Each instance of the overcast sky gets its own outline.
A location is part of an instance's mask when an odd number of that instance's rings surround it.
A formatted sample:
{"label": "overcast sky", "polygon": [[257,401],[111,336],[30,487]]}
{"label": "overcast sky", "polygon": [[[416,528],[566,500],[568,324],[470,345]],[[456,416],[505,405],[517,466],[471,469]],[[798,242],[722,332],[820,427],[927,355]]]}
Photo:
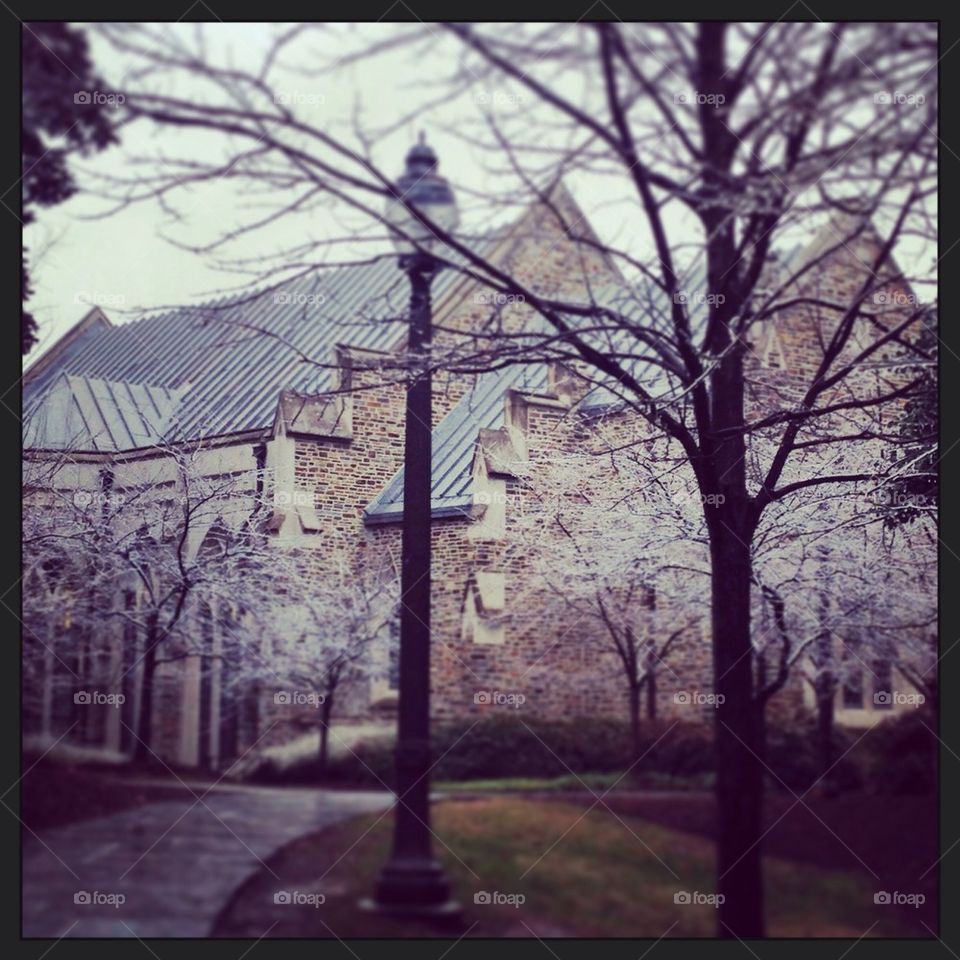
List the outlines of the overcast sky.
{"label": "overcast sky", "polygon": [[[28,359],[30,363],[97,303],[114,321],[123,322],[142,310],[170,304],[197,302],[240,282],[213,269],[210,260],[175,247],[165,237],[191,242],[213,239],[225,225],[236,223],[242,198],[229,180],[191,194],[185,223],[173,224],[156,203],[141,203],[99,219],[107,204],[83,191],[65,204],[38,212],[37,222],[25,232],[32,261],[35,294],[29,305],[39,323],[41,344]],[[350,136],[351,118],[360,109],[365,127],[386,126],[432,96],[424,81],[443,78],[460,66],[460,47],[448,40],[425,63],[407,51],[392,52],[360,65],[347,63],[319,78],[305,78],[293,64],[279,74],[286,82],[277,83],[303,118]],[[486,159],[447,131],[446,127],[479,119],[486,109],[505,116],[524,107],[510,100],[515,92],[479,81],[455,101],[431,109],[425,119],[410,120],[375,147],[375,158],[387,171],[401,172],[404,155],[422,126],[440,156],[441,170],[452,182],[481,192],[498,190],[497,174],[487,169]],[[645,236],[625,204],[632,191],[625,179],[572,177],[566,182],[600,236],[641,256],[649,253]],[[175,133],[140,122],[122,131],[120,144],[84,161],[77,181],[91,184],[85,173],[130,171],[133,157],[175,153],[179,155],[222,149],[208,135],[191,131]],[[213,41],[211,56],[249,68],[261,61],[270,39],[285,26],[276,24],[212,24],[205,29]],[[274,251],[296,243],[306,235],[318,238],[341,235],[344,226],[332,216],[314,216],[308,223],[294,217],[274,225],[254,241]],[[119,56],[93,28],[89,32],[95,67],[111,86],[121,87],[144,65],[135,58]],[[349,44],[319,32],[298,47],[297,64],[337,57]],[[364,25],[365,36],[388,37],[395,25]],[[465,221],[473,228],[470,198],[460,191]],[[582,79],[573,74],[556,82],[576,86]],[[558,37],[578,28],[574,25],[557,25]],[[193,34],[193,25],[178,25],[185,37]]]}
{"label": "overcast sky", "polygon": [[[174,226],[155,203],[138,204],[101,219],[87,219],[109,208],[103,200],[81,192],[65,204],[38,212],[37,223],[26,231],[26,242],[36,260],[33,273],[35,293],[30,305],[40,324],[41,345],[30,358],[30,362],[97,303],[111,318],[122,322],[138,310],[166,304],[195,302],[241,281],[212,269],[209,261],[175,247],[163,237],[193,241],[212,239],[223,224],[235,221],[236,186],[226,182],[199,192],[187,206],[190,222]],[[387,125],[429,94],[423,89],[423,71],[405,51],[398,51],[361,66],[347,65],[322,78],[308,80],[290,70],[289,83],[276,85],[295,102],[298,114],[323,126],[339,124],[348,137],[351,112],[362,105],[365,126]],[[435,110],[421,123],[412,120],[377,146],[375,155],[385,169],[402,173],[403,159],[422,126],[439,155],[441,172],[453,181],[481,191],[492,185],[480,157],[441,129],[471,113],[479,117],[481,109],[509,110],[517,108],[480,84],[457,102]],[[116,172],[130,169],[130,157],[163,152],[186,153],[211,149],[211,140],[202,133],[172,133],[141,122],[123,130],[120,144],[81,162],[77,180],[84,184],[83,170]],[[248,67],[262,58],[270,37],[284,28],[277,24],[214,24],[206,29],[222,45],[215,54]],[[274,225],[257,240],[275,249],[296,243],[307,228],[320,237],[342,232],[330,217],[308,225],[294,219]],[[122,86],[125,76],[143,65],[134,59],[120,60],[95,30],[88,30],[96,68],[110,85]],[[322,55],[336,55],[336,43],[319,34],[303,47],[301,58],[318,46]],[[431,62],[432,76],[439,78],[456,63]],[[591,220],[602,215],[603,197],[593,197]],[[464,221],[470,222],[470,200],[463,197]],[[386,35],[393,26],[365,27]],[[452,56],[456,48],[452,41],[443,44]],[[183,24],[178,28],[189,34],[193,28]]]}

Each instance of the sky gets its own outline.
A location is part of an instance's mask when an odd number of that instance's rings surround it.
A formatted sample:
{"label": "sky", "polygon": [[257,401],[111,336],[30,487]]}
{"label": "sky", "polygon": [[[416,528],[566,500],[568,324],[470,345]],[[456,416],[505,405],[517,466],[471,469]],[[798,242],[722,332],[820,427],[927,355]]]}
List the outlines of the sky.
{"label": "sky", "polygon": [[[176,223],[153,201],[106,214],[112,205],[83,188],[71,201],[39,212],[36,223],[26,230],[35,293],[29,305],[40,325],[41,346],[28,357],[29,365],[96,304],[115,322],[124,322],[154,307],[200,302],[242,281],[216,269],[212,259],[177,247],[170,239],[194,243],[215,237],[226,226],[241,222],[250,199],[238,195],[235,181],[227,180],[193,191],[181,208],[185,221]],[[305,120],[350,138],[355,115],[370,129],[404,120],[375,147],[374,157],[384,169],[401,173],[404,154],[423,128],[440,158],[440,170],[460,191],[462,217],[468,226],[480,227],[470,192],[494,193],[501,188],[502,171],[490,168],[489,159],[449,130],[479,120],[487,110],[510,123],[527,107],[515,88],[495,87],[478,75],[474,82],[455,42],[438,41],[428,60],[407,49],[384,53],[372,62],[352,63],[339,52],[350,49],[352,25],[333,25],[342,36],[319,31],[298,44],[296,56],[278,70],[276,88]],[[136,169],[137,158],[176,154],[214,156],[225,147],[200,131],[175,132],[140,121],[122,130],[120,144],[84,160],[75,168],[80,187],[96,187],[98,175],[124,173]],[[624,215],[633,188],[622,178],[573,174],[565,181],[599,236],[644,257],[651,248],[639,219]],[[271,38],[289,24],[214,24],[207,27],[210,55],[219,61],[248,67],[261,61]],[[320,239],[343,235],[344,223],[333,213],[312,213],[309,219],[292,217],[279,221],[241,248],[255,257],[260,250],[281,250],[308,238]],[[115,89],[140,79],[144,59],[117,53],[95,27],[86,28],[96,68]],[[430,81],[439,81],[460,69],[469,81],[463,95],[417,116],[418,105],[435,98]],[[364,35],[383,40],[396,32],[396,24],[363,25]],[[583,78],[575,70],[553,79],[560,89],[575,90]],[[568,42],[575,24],[556,24],[558,42]],[[319,75],[309,76],[311,65],[322,62],[336,66]],[[195,26],[183,24],[169,27],[192,39]],[[167,92],[190,95],[190,88],[162,86]],[[929,251],[915,251],[929,260]]]}
{"label": "sky", "polygon": [[[155,203],[138,204],[103,217],[110,204],[83,191],[64,204],[38,212],[37,223],[26,230],[25,241],[32,253],[35,294],[29,305],[40,323],[41,345],[29,359],[30,363],[97,303],[112,320],[122,322],[144,308],[201,301],[240,281],[215,270],[208,260],[173,246],[165,237],[194,240],[214,236],[220,225],[233,222],[238,197],[232,184],[219,184],[200,193],[188,205],[188,224],[174,226]],[[407,113],[424,95],[416,65],[405,52],[380,56],[373,67],[346,64],[322,78],[307,79],[290,70],[289,83],[277,83],[277,91],[288,96],[300,115],[322,126],[346,124],[359,103],[369,126],[388,124]],[[479,109],[512,109],[487,85],[479,84],[463,98],[418,123],[414,118],[379,144],[375,152],[384,169],[402,172],[405,153],[415,141],[422,125],[440,158],[440,172],[456,183],[482,192],[491,182],[481,157],[443,130],[443,126]],[[130,170],[130,157],[168,152],[186,153],[213,149],[204,134],[175,134],[139,123],[122,131],[120,144],[83,160],[77,167],[77,182],[97,185],[92,175]],[[221,44],[218,54],[245,65],[261,60],[269,37],[284,27],[278,24],[217,24],[214,29]],[[108,83],[122,88],[126,73],[135,76],[139,65],[134,58],[119,59],[94,29],[88,29],[94,62]],[[277,249],[297,242],[305,229],[317,236],[340,234],[339,226],[332,217],[308,225],[293,219],[273,226],[256,241]],[[320,46],[325,56],[333,55],[337,44],[318,36],[307,48]],[[462,197],[463,219],[469,221],[469,198]],[[434,63],[437,76],[454,65]],[[381,25],[381,36],[394,28]]]}

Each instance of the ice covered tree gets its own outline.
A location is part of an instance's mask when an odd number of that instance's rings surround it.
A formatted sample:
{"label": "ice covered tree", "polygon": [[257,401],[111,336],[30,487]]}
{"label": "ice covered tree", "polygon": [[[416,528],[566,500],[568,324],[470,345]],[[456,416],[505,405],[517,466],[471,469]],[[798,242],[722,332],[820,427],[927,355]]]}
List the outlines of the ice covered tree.
{"label": "ice covered tree", "polygon": [[[810,444],[852,449],[877,431],[849,414],[888,411],[922,391],[921,376],[857,378],[896,350],[931,359],[914,335],[923,312],[912,303],[877,300],[930,281],[929,270],[900,271],[892,259],[909,242],[929,248],[936,235],[936,25],[920,23],[711,23],[466,25],[376,25],[363,30],[308,24],[278,26],[250,65],[237,65],[229,43],[167,25],[106,25],[113,58],[147,64],[123,83],[126,120],[196,134],[180,155],[143,156],[139,165],[102,177],[103,192],[120,207],[142,200],[158,201],[167,212],[195,202],[198,188],[226,184],[257,199],[235,223],[178,241],[257,282],[326,269],[336,263],[385,256],[383,203],[395,199],[393,133],[411,118],[440,123],[490,169],[489,189],[455,184],[476,203],[456,236],[429,222],[448,263],[497,295],[523,303],[538,319],[521,336],[501,310],[469,330],[437,364],[473,370],[533,359],[579,362],[658,431],[679,446],[696,481],[708,541],[715,686],[723,701],[716,713],[719,934],[744,938],[763,934],[761,745],[755,698],[753,542],[765,511],[802,488],[865,479],[857,471],[800,475],[791,470]],[[406,54],[411,77],[429,82],[407,114],[371,120],[362,103],[346,103],[334,118],[288,96],[289,89],[313,91],[339,66],[396,75]],[[531,242],[561,235],[578,248],[559,281],[545,283],[487,255],[490,224],[534,202],[546,213],[519,228]],[[753,404],[755,346],[777,336],[785,321],[804,331],[811,348],[786,387],[762,404]],[[619,222],[601,237],[555,200],[558,183],[579,177],[587,194],[603,191]],[[250,243],[298,217],[335,221],[339,237],[298,232],[295,244]],[[770,266],[799,235],[806,242],[822,229],[830,239],[798,260],[784,259],[775,279]],[[656,296],[612,299],[594,267],[598,257],[612,273],[612,285],[636,289],[641,282]],[[772,440],[755,484],[749,481],[746,461],[760,431]],[[847,284],[819,286],[820,269],[845,256]],[[346,235],[350,241],[342,258],[330,253]]]}
{"label": "ice covered tree", "polygon": [[25,462],[24,540],[25,596],[25,660],[36,673],[53,659],[68,667],[66,681],[75,686],[80,677],[66,659],[97,665],[97,678],[115,692],[125,678],[135,678],[137,711],[133,725],[136,759],[148,759],[152,754],[156,679],[159,666],[192,656],[209,656],[198,620],[199,609],[258,612],[275,562],[274,546],[264,528],[271,506],[255,471],[221,471],[205,442],[186,447],[157,447],[154,457],[133,461],[112,455],[84,456],[72,450],[36,456]]}
{"label": "ice covered tree", "polygon": [[518,491],[508,515],[506,562],[526,569],[525,585],[511,603],[519,610],[559,607],[566,622],[572,617],[580,626],[575,636],[598,656],[587,657],[592,669],[612,658],[623,681],[635,760],[641,755],[643,692],[648,721],[657,715],[657,679],[662,671],[671,671],[670,658],[681,643],[698,643],[708,612],[704,597],[709,578],[706,540],[695,485],[678,452],[664,439],[652,438],[648,444],[620,449],[604,424],[592,424],[582,451],[543,457],[511,466],[518,476]]}
{"label": "ice covered tree", "polygon": [[317,763],[322,772],[329,758],[331,722],[340,697],[350,694],[363,698],[369,693],[362,686],[387,675],[391,657],[396,655],[394,623],[398,615],[399,581],[395,560],[388,551],[359,557],[355,544],[346,541],[326,542],[317,566],[304,567],[319,550],[286,548],[270,570],[271,593],[262,598],[259,618],[269,625],[262,636],[248,635],[236,649],[235,682],[238,691],[250,685],[273,692],[273,701],[283,712],[294,712],[302,718],[315,711],[318,740]]}

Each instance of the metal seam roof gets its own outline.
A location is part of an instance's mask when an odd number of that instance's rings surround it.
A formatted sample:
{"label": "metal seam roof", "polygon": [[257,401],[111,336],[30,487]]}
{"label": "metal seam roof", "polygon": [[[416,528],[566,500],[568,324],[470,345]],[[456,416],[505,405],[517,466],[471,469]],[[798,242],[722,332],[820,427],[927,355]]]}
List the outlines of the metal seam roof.
{"label": "metal seam roof", "polygon": [[[302,276],[278,288],[243,297],[222,297],[205,304],[159,313],[116,327],[93,326],[66,346],[57,361],[24,386],[24,423],[43,412],[65,374],[71,402],[97,449],[131,449],[159,442],[247,432],[271,427],[280,390],[319,394],[330,384],[333,352],[337,344],[382,351],[395,350],[406,334],[400,320],[406,307],[408,283],[391,258]],[[435,513],[463,512],[469,505],[474,450],[480,428],[497,429],[503,425],[507,390],[543,391],[548,380],[545,363],[512,366],[478,376],[473,388],[434,429],[432,498]],[[670,305],[656,288],[645,285],[636,288],[610,287],[595,298],[652,329],[669,320]],[[402,515],[403,471],[402,467],[364,512],[368,522],[384,522]],[[657,367],[638,357],[625,361],[655,394],[669,386],[669,378]],[[614,392],[598,384],[580,405],[585,413],[611,409],[621,402]],[[435,283],[434,298],[437,303],[463,278],[455,271],[443,271]],[[630,330],[622,330],[602,348],[635,352],[637,344]],[[707,310],[695,306],[690,310],[695,336],[701,333]],[[702,289],[704,271],[693,271],[685,286],[690,292]],[[46,432],[70,441],[67,421]],[[104,428],[95,432],[90,420],[95,413]],[[146,402],[154,409],[155,419],[146,414]],[[503,237],[486,240],[492,248]]]}
{"label": "metal seam roof", "polygon": [[[330,274],[304,276],[281,288],[238,300],[219,299],[210,304],[162,313],[110,329],[96,328],[77,340],[52,367],[27,386],[24,411],[35,411],[59,376],[65,372],[77,379],[73,393],[88,393],[115,450],[145,445],[130,421],[131,407],[139,413],[148,442],[235,433],[270,427],[280,390],[320,393],[330,382],[331,370],[304,362],[302,354],[321,364],[329,364],[337,343],[383,351],[397,348],[406,331],[398,321],[406,306],[406,280],[389,259],[368,265],[345,268]],[[479,376],[474,387],[434,430],[433,494],[435,510],[469,501],[473,452],[479,428],[497,429],[504,423],[504,399],[508,389],[543,390],[547,377],[545,364],[511,366]],[[367,509],[367,517],[392,515],[402,507],[402,468]],[[451,270],[439,276],[434,296],[438,301],[462,278]],[[156,425],[148,422],[139,393],[147,398],[158,414]],[[624,310],[623,291],[610,291],[608,301]],[[93,410],[89,401],[78,407],[88,419]]]}
{"label": "metal seam roof", "polygon": [[[210,304],[161,313],[110,328],[91,328],[67,346],[54,363],[24,385],[24,416],[35,414],[62,373],[98,382],[97,393],[109,390],[104,382],[139,384],[169,390],[186,387],[166,440],[174,441],[206,435],[242,432],[271,426],[280,389],[321,392],[330,381],[329,365],[335,345],[342,342],[375,350],[393,350],[405,334],[398,321],[406,307],[406,279],[390,259],[367,265],[346,267],[327,274],[304,276],[282,287],[247,298],[221,299]],[[449,270],[436,281],[436,296],[442,296],[459,276]],[[110,404],[113,414],[123,419],[124,402],[117,393]],[[121,434],[131,434],[129,426],[115,425]],[[130,393],[117,385],[117,392]]]}
{"label": "metal seam roof", "polygon": [[[156,386],[61,373],[45,389],[40,403],[35,403],[25,418],[24,445],[41,449],[63,449],[76,446],[79,437],[84,437],[88,449],[100,452],[134,449],[161,442],[169,419],[178,402],[180,391]],[[152,418],[147,406],[153,409]]]}
{"label": "metal seam roof", "polygon": [[[471,470],[475,445],[481,428],[496,429],[504,425],[506,396],[510,389],[520,389],[534,392],[543,389],[547,383],[547,368],[544,363],[526,365],[515,365],[480,375],[473,387],[434,429],[432,453],[432,509],[435,513],[449,506],[466,506],[470,503]],[[381,522],[400,518],[402,514],[404,471],[401,467],[380,494],[364,511],[367,522]]]}
{"label": "metal seam roof", "polygon": [[[60,359],[26,387],[24,409],[34,413],[60,375],[66,372],[76,380],[71,390],[86,421],[97,410],[112,449],[134,448],[157,442],[246,432],[271,426],[280,390],[319,393],[330,384],[332,370],[303,361],[305,355],[318,364],[330,364],[337,343],[382,351],[394,350],[406,334],[399,321],[406,307],[407,281],[391,259],[323,274],[305,275],[277,289],[241,298],[221,298],[211,303],[158,314],[112,328],[95,328],[69,346]],[[504,423],[504,398],[509,389],[542,390],[548,378],[545,364],[511,366],[479,376],[473,388],[434,430],[433,493],[435,509],[468,503],[474,447],[480,428],[498,429]],[[402,506],[402,468],[366,510],[367,517],[394,515]],[[652,320],[635,292],[630,311],[622,288],[605,291],[601,301]],[[455,271],[445,271],[435,284],[437,302],[462,278]],[[591,393],[590,402],[609,401],[610,394],[599,386]],[[149,423],[140,393],[157,412],[157,423]],[[140,414],[143,436],[130,420],[134,411]]]}

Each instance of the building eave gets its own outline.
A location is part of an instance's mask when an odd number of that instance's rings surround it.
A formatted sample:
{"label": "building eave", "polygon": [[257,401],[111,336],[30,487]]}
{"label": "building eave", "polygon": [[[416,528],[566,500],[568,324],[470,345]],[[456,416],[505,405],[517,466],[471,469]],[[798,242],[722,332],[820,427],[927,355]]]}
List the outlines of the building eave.
{"label": "building eave", "polygon": [[[434,500],[431,506],[431,518],[435,520],[452,518],[471,519],[474,514],[474,503],[472,495],[441,500]],[[378,526],[402,522],[403,516],[403,503],[399,502],[364,510],[363,519],[364,524],[368,526]]]}

